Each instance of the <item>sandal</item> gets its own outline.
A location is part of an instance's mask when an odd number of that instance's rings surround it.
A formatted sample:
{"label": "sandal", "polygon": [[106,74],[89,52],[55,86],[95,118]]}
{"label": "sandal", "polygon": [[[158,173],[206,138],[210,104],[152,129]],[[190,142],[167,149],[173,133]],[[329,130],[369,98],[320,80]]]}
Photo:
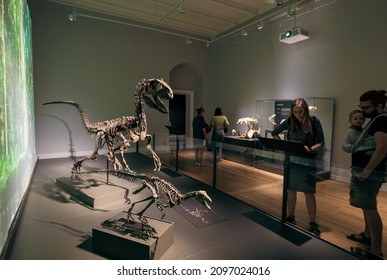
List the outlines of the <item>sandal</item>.
{"label": "sandal", "polygon": [[376,255],[371,252],[368,250],[364,250],[358,247],[351,247],[350,249],[352,253],[367,260],[384,260],[382,252],[380,255]]}
{"label": "sandal", "polygon": [[360,237],[356,236],[358,235],[354,233],[346,236],[349,239],[357,242],[362,243],[366,245],[371,245],[371,238],[365,236],[364,232],[359,233]]}

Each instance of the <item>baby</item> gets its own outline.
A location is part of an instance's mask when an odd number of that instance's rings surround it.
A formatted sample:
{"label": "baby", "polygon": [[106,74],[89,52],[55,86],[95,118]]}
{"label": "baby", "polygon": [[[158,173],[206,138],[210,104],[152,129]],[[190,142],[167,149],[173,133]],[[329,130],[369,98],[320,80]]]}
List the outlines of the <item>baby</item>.
{"label": "baby", "polygon": [[[346,152],[350,153],[354,152],[353,150],[353,146],[360,135],[363,129],[363,125],[365,121],[365,117],[364,113],[360,110],[353,110],[349,115],[350,126],[345,137],[344,142],[342,145],[342,149]],[[375,148],[375,144],[374,140],[372,136],[366,136],[364,140],[360,146],[355,151],[367,150],[371,150]]]}

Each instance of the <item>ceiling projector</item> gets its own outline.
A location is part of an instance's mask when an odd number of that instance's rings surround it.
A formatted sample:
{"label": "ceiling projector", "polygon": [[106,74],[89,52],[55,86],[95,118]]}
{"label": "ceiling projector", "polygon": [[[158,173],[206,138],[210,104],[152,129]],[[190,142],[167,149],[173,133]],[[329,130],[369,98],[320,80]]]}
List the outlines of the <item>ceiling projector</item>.
{"label": "ceiling projector", "polygon": [[302,29],[303,28],[295,27],[290,30],[284,32],[279,35],[279,40],[280,42],[290,44],[305,40],[309,38],[308,33],[307,31]]}

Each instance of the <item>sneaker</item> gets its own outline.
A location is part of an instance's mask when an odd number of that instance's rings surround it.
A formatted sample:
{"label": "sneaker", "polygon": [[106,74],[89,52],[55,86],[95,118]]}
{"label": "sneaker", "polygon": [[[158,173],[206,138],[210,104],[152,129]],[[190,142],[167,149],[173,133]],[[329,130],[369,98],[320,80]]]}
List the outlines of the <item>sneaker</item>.
{"label": "sneaker", "polygon": [[288,215],[285,221],[288,223],[295,225],[296,225],[296,220],[294,215]]}
{"label": "sneaker", "polygon": [[320,232],[319,226],[318,224],[314,222],[310,222],[308,227],[308,231],[317,236],[320,237],[321,231]]}

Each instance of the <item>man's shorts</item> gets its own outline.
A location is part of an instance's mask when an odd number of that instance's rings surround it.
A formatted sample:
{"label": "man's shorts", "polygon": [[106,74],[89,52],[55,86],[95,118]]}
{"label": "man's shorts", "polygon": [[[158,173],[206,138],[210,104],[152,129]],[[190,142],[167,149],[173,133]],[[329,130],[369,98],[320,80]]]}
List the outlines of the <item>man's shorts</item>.
{"label": "man's shorts", "polygon": [[349,201],[352,206],[368,210],[373,210],[377,209],[377,202],[376,198],[379,191],[383,183],[382,181],[379,181],[367,179],[363,181],[359,180],[352,174],[350,185],[350,197]]}

